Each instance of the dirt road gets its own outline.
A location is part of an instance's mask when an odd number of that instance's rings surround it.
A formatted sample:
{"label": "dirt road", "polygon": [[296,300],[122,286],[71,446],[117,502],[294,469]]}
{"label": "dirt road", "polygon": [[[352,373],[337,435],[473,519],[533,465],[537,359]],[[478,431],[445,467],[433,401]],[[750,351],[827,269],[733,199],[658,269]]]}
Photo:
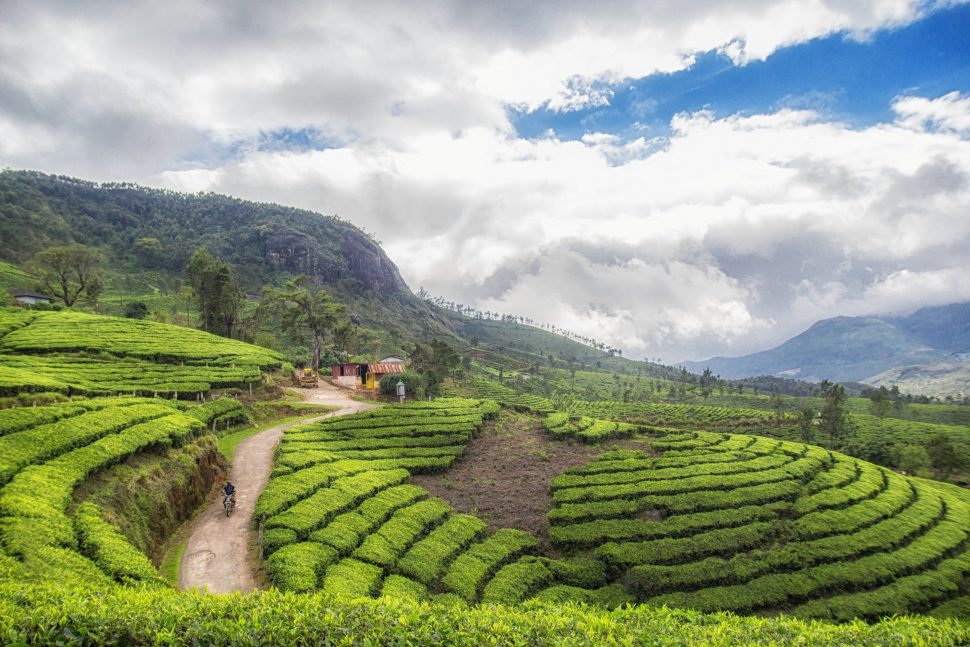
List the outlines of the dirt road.
{"label": "dirt road", "polygon": [[350,400],[350,392],[321,381],[320,386],[307,392],[306,401],[339,407],[338,411],[308,420],[277,426],[252,436],[237,446],[229,478],[236,487],[236,509],[230,518],[225,516],[221,496],[214,496],[208,508],[199,515],[192,528],[181,563],[179,580],[181,589],[207,588],[209,593],[251,592],[255,586],[251,557],[248,553],[254,533],[252,519],[256,501],[267,483],[272,467],[273,454],[283,431],[292,426],[332,416],[349,414],[372,408],[376,405]]}

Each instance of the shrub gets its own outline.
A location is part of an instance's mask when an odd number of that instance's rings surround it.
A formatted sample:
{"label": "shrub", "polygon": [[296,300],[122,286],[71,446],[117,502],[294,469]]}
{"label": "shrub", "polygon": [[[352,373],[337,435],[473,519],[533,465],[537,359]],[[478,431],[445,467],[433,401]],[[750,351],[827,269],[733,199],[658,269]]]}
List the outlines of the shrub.
{"label": "shrub", "polygon": [[408,371],[401,373],[389,374],[379,382],[381,395],[397,397],[397,382],[403,382],[405,386],[405,393],[407,397],[416,398],[423,398],[425,393],[424,381],[421,375],[412,371]]}

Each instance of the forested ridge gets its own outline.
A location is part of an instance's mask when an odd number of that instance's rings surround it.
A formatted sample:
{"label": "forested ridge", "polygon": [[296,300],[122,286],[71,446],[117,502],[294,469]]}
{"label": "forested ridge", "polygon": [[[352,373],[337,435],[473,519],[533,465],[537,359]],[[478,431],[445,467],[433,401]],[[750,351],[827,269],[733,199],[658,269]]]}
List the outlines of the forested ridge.
{"label": "forested ridge", "polygon": [[35,254],[51,246],[79,243],[101,250],[110,271],[128,275],[151,273],[173,283],[183,278],[186,266],[194,250],[202,246],[231,265],[240,286],[247,294],[256,295],[266,285],[281,285],[292,276],[306,274],[347,304],[360,326],[404,329],[416,334],[440,328],[426,305],[412,294],[395,265],[371,237],[338,217],[274,204],[258,203],[212,193],[188,194],[125,183],[98,183],[32,171],[0,171],[0,259],[21,266]]}

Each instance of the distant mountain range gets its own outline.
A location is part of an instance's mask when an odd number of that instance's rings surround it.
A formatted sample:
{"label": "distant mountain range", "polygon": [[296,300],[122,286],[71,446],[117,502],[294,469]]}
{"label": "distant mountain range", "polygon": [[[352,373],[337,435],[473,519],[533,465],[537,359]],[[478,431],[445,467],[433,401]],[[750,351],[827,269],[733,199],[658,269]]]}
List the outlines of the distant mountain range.
{"label": "distant mountain range", "polygon": [[682,363],[688,370],[699,372],[708,367],[721,377],[733,379],[761,375],[788,377],[809,381],[828,379],[838,381],[853,381],[889,386],[896,384],[905,392],[947,395],[970,394],[970,302],[925,308],[906,316],[838,317],[817,322],[804,332],[772,349],[738,357],[716,357],[703,361]]}

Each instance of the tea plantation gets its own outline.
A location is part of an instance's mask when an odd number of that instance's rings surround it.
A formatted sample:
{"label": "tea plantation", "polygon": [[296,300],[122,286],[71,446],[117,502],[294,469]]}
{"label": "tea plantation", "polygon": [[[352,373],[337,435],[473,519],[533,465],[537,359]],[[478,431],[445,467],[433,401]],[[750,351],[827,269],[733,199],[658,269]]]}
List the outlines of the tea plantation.
{"label": "tea plantation", "polygon": [[259,381],[263,370],[279,367],[282,360],[276,352],[182,327],[151,322],[88,315],[71,312],[36,312],[0,307],[0,397],[25,392],[50,392],[71,395],[105,395],[126,393],[147,396],[192,397],[218,387],[243,386]]}
{"label": "tea plantation", "polygon": [[[746,436],[672,430],[658,434],[651,447],[663,453],[655,457],[633,452],[614,452],[559,477],[553,482],[555,507],[549,514],[551,539],[566,552],[587,551],[603,563],[611,577],[623,582],[640,602],[715,611],[759,612],[783,608],[793,615],[843,620],[931,610],[963,594],[970,563],[967,542],[970,529],[970,495],[958,488],[905,478],[882,468],[812,446]],[[653,511],[661,520],[643,517]]]}
{"label": "tea plantation", "polygon": [[[549,535],[566,559],[537,556],[535,539],[511,528],[485,535],[483,523],[405,483],[408,472],[445,469],[481,423],[479,410],[464,403],[440,401],[433,407],[394,408],[289,430],[282,444],[277,473],[258,505],[266,516],[268,564],[280,589],[321,590],[349,596],[389,595],[419,599],[457,596],[465,601],[516,603],[531,597],[558,602],[573,601],[615,607],[632,602],[716,611],[761,612],[784,608],[796,616],[844,620],[931,611],[962,595],[970,564],[966,550],[970,525],[970,497],[962,490],[905,478],[870,464],[808,445],[740,435],[627,426],[622,433],[646,432],[650,451],[613,450],[554,479]],[[545,422],[555,436],[569,430],[578,437],[601,426],[604,438],[616,434],[618,424],[554,414]]]}
{"label": "tea plantation", "polygon": [[[0,643],[9,644],[131,645],[394,644],[735,644],[756,641],[779,644],[967,644],[970,634],[966,620],[970,499],[963,489],[899,475],[837,453],[798,443],[699,429],[743,426],[768,414],[717,407],[641,408],[619,418],[619,403],[580,403],[558,414],[547,399],[521,400],[483,380],[477,387],[495,398],[449,398],[391,406],[287,429],[278,448],[271,479],[257,502],[253,523],[272,588],[251,594],[220,596],[175,590],[97,504],[77,498],[86,483],[120,462],[196,442],[222,421],[244,420],[245,412],[236,400],[222,399],[199,405],[170,397],[260,381],[262,371],[281,362],[273,352],[171,326],[73,314],[4,310],[0,312],[0,375],[6,396],[33,391],[56,393],[65,401],[43,406],[0,408]],[[412,474],[447,473],[494,424],[498,399],[510,407],[540,412],[550,442],[601,444],[595,459],[567,470],[552,480],[548,538],[556,551],[543,550],[543,539],[514,528],[496,528],[410,482]]]}

